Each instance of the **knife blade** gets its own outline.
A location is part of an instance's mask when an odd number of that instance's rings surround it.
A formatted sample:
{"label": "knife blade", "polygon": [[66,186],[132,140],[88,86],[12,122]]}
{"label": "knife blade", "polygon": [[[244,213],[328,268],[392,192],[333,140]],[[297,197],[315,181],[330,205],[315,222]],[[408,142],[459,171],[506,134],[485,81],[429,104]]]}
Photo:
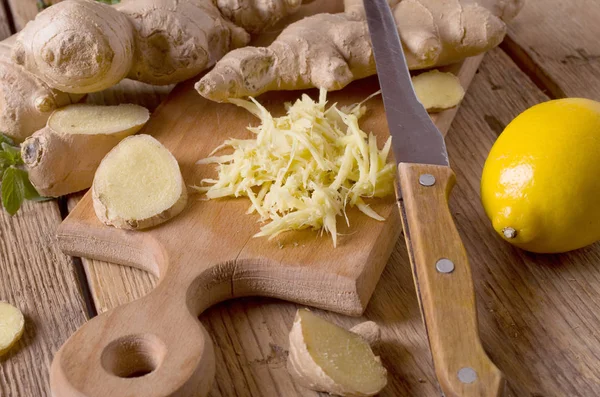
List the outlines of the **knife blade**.
{"label": "knife blade", "polygon": [[392,146],[396,160],[411,163],[449,165],[445,142],[441,133],[434,124],[423,106],[419,101],[414,90],[394,18],[386,0],[382,1],[365,1],[365,10],[376,62],[377,72],[381,88],[388,126],[392,135],[402,136],[402,139],[392,139]]}
{"label": "knife blade", "polygon": [[449,397],[502,396],[504,385],[504,377],[485,352],[480,342],[473,283],[467,255],[451,215],[448,200],[456,178],[450,167],[444,139],[417,98],[412,83],[393,16],[386,0],[363,0],[369,30],[394,153],[398,166],[397,198],[416,289],[436,374],[442,394]]}

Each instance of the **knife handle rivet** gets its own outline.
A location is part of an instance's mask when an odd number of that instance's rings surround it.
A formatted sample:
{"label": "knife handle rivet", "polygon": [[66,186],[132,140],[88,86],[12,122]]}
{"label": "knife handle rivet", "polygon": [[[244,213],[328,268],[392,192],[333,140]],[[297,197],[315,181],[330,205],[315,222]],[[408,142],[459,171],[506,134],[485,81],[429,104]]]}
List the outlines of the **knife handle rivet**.
{"label": "knife handle rivet", "polygon": [[446,258],[442,258],[436,262],[436,268],[438,272],[443,273],[450,273],[454,270],[455,266],[453,262],[450,260]]}
{"label": "knife handle rivet", "polygon": [[477,379],[477,375],[476,371],[472,368],[468,367],[462,367],[458,372],[458,378],[462,383],[469,384],[475,382]]}
{"label": "knife handle rivet", "polygon": [[436,181],[435,177],[433,175],[429,174],[421,174],[419,177],[419,183],[423,186],[429,187],[434,185]]}

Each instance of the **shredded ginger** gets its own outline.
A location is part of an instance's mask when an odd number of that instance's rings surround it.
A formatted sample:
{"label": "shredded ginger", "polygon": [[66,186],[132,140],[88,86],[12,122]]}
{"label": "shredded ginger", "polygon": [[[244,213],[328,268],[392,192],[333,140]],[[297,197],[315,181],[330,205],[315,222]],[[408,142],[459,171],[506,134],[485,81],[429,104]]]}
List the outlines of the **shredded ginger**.
{"label": "shredded ginger", "polygon": [[[326,90],[321,89],[318,103],[305,94],[293,104],[286,103],[287,115],[275,118],[260,104],[255,100],[230,99],[231,102],[249,111],[261,120],[260,126],[247,128],[255,135],[255,139],[229,139],[196,164],[217,164],[218,179],[203,179],[201,185],[193,188],[206,193],[207,199],[247,196],[251,202],[248,213],[257,212],[265,224],[255,236],[268,236],[272,238],[285,231],[312,228],[330,233],[335,247],[337,242],[336,217],[343,215],[348,223],[345,206],[355,206],[366,215],[379,221],[385,220],[362,200],[367,197],[382,197],[392,193],[396,167],[386,161],[391,145],[391,136],[380,150],[377,146],[376,137],[361,130],[357,122],[367,109],[361,103],[349,108],[339,108],[334,104],[326,109]],[[225,148],[233,149],[233,153],[219,156],[213,154]]]}

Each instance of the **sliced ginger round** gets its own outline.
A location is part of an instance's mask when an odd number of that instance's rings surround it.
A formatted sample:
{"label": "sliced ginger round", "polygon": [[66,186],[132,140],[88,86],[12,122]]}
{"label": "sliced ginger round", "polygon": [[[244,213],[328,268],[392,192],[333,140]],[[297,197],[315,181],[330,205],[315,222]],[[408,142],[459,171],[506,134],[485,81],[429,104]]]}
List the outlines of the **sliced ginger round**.
{"label": "sliced ginger round", "polygon": [[0,302],[0,356],[4,354],[19,340],[23,333],[24,329],[24,317],[20,310],[8,303],[4,302]]}
{"label": "sliced ginger round", "polygon": [[68,134],[84,134],[89,135],[112,134],[117,134],[122,137],[130,135],[140,130],[149,118],[149,110],[139,105],[131,104],[122,104],[114,106],[102,106],[86,104],[74,104],[60,109],[54,112],[48,120],[48,126],[59,133]]}
{"label": "sliced ginger round", "polygon": [[294,379],[300,384],[308,388],[315,390],[343,396],[371,396],[380,392],[387,383],[387,371],[382,365],[379,357],[374,354],[365,338],[353,332],[346,330],[323,319],[304,309],[297,312],[289,337],[290,341],[288,364],[288,370]]}
{"label": "sliced ginger round", "polygon": [[413,86],[418,99],[422,104],[430,113],[437,112],[457,106],[462,100],[466,93],[457,76],[451,73],[445,72],[441,72],[438,70],[432,70],[420,74],[412,78]]}
{"label": "sliced ginger round", "polygon": [[176,158],[159,142],[148,134],[129,137],[120,142],[102,161],[96,172],[92,188],[93,205],[97,216],[105,224],[125,229],[141,229],[154,226],[164,222],[181,212],[187,203],[187,192]]}

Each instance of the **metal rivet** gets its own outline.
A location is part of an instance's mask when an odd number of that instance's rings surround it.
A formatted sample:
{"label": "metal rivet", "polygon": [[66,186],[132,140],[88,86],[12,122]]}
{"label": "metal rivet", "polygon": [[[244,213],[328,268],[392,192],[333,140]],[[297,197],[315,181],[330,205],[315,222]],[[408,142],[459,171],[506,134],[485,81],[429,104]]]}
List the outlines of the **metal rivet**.
{"label": "metal rivet", "polygon": [[435,184],[436,180],[434,176],[430,174],[421,174],[419,177],[419,182],[422,186],[426,186],[427,187],[432,186]]}
{"label": "metal rivet", "polygon": [[477,374],[474,369],[473,369],[469,367],[462,367],[458,372],[458,378],[462,383],[469,384],[475,382],[477,379]]}
{"label": "metal rivet", "polygon": [[514,228],[510,227],[507,227],[501,230],[505,238],[506,237],[508,239],[512,239],[516,237],[517,236],[517,232]]}
{"label": "metal rivet", "polygon": [[446,258],[442,258],[436,262],[436,269],[441,273],[450,273],[453,271],[455,267],[454,263],[450,260]]}

